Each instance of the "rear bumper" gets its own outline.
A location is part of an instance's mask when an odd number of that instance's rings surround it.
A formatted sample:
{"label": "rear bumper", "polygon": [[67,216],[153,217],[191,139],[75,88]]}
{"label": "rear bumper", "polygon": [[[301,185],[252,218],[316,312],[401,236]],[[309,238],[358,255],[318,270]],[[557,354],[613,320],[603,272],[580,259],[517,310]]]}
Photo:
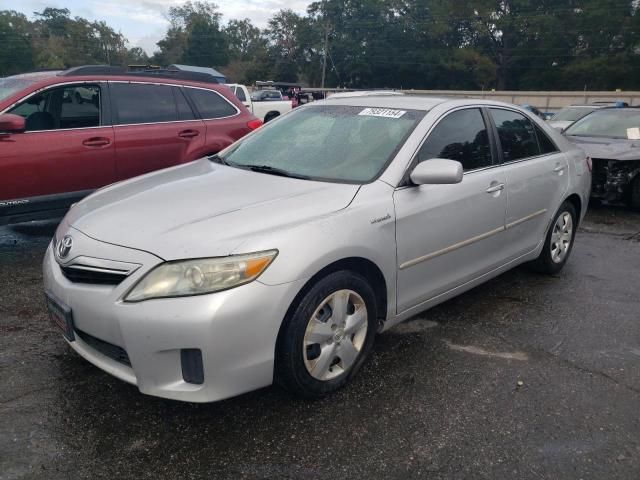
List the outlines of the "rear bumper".
{"label": "rear bumper", "polygon": [[[78,354],[101,369],[122,380],[137,386],[142,393],[172,399],[194,402],[209,402],[223,399],[272,384],[276,340],[281,323],[289,306],[304,283],[304,280],[269,287],[257,281],[234,289],[207,295],[167,299],[157,299],[134,303],[125,303],[121,299],[125,291],[160,260],[144,252],[137,252],[142,268],[118,286],[73,283],[63,275],[49,246],[44,261],[44,287],[71,308],[75,329],[119,349],[126,352],[130,365],[107,349],[99,348],[101,344],[83,339],[82,334],[76,334],[76,340],[68,343]],[[186,349],[201,351],[204,380],[201,384],[185,382],[181,352]],[[119,258],[117,250],[123,247],[109,246],[115,250],[109,258]]]}

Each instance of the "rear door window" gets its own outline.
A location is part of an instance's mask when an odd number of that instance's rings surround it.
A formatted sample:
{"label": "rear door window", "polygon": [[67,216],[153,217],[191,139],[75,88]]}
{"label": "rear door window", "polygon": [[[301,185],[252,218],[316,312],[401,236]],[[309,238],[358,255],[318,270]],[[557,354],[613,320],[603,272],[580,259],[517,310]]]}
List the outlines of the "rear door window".
{"label": "rear door window", "polygon": [[541,151],[535,131],[534,126],[530,120],[520,113],[508,110],[491,108],[490,111],[496,125],[501,146],[504,162],[510,162],[540,155]]}
{"label": "rear door window", "polygon": [[178,120],[178,114],[171,86],[164,85],[117,83],[111,83],[111,91],[117,124],[133,124],[171,122]]}
{"label": "rear door window", "polygon": [[238,109],[216,92],[204,89],[194,88],[186,88],[185,90],[196,107],[200,114],[202,119],[214,119],[227,117],[235,115],[239,112],[236,110]]}
{"label": "rear door window", "polygon": [[468,171],[486,167],[492,165],[492,157],[487,128],[480,110],[476,108],[455,111],[449,114],[437,124],[428,137],[418,153],[418,162],[436,158],[440,158],[458,161],[462,164],[463,170]]}

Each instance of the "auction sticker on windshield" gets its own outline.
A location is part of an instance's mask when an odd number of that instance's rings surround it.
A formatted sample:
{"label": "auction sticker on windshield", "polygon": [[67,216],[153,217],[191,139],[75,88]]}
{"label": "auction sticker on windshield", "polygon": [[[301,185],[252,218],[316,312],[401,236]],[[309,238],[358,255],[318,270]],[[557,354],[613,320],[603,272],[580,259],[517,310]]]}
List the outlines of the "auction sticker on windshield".
{"label": "auction sticker on windshield", "polygon": [[631,140],[639,140],[640,138],[640,128],[636,127],[634,128],[627,128],[627,138]]}
{"label": "auction sticker on windshield", "polygon": [[407,111],[384,108],[366,108],[357,115],[364,116],[371,116],[389,118],[393,118],[397,119],[403,116]]}

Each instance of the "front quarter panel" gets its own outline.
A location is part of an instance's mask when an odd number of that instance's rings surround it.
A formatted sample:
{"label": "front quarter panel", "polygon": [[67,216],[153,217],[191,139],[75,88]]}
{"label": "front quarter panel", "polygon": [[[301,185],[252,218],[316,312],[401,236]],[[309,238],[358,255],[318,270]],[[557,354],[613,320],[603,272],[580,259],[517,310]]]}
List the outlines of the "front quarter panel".
{"label": "front quarter panel", "polygon": [[363,258],[372,262],[380,269],[385,279],[387,295],[387,318],[395,314],[396,303],[395,294],[396,272],[395,215],[393,205],[393,189],[381,180],[362,186],[349,206],[337,212],[322,217],[253,239],[241,245],[235,253],[276,249],[280,252],[275,260],[257,280],[268,285],[276,285],[303,279],[309,279],[326,267],[340,260],[354,257]]}

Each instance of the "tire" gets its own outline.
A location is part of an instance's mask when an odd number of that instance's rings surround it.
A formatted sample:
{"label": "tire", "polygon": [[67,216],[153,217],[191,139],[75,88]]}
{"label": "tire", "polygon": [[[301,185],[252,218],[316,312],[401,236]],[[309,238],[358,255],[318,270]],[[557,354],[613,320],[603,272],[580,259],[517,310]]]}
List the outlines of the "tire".
{"label": "tire", "polygon": [[556,274],[561,271],[568,259],[572,250],[578,222],[575,207],[569,202],[565,201],[560,207],[554,216],[544,242],[544,246],[538,258],[531,263],[532,268],[539,272],[549,274]]}
{"label": "tire", "polygon": [[270,112],[266,114],[264,118],[264,123],[266,123],[272,120],[280,115],[278,112]]}
{"label": "tire", "polygon": [[[319,398],[337,390],[349,382],[357,372],[369,354],[373,346],[377,327],[377,314],[374,290],[362,276],[350,271],[336,271],[319,280],[292,306],[280,330],[276,350],[275,382],[295,395],[307,398]],[[344,314],[336,314],[335,310],[344,310]]]}
{"label": "tire", "polygon": [[635,211],[640,212],[640,175],[636,175],[635,179],[632,182],[629,187],[628,196],[628,200],[627,202],[629,207]]}

